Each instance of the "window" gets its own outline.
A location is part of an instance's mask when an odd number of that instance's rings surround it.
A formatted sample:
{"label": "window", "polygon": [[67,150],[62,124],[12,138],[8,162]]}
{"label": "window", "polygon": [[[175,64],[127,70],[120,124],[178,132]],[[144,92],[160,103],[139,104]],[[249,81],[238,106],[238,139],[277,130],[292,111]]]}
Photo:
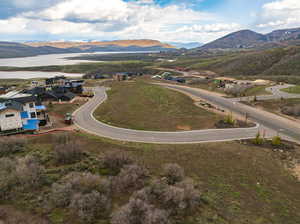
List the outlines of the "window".
{"label": "window", "polygon": [[16,116],[13,114],[6,114],[5,117],[8,118]]}
{"label": "window", "polygon": [[29,106],[30,108],[34,108],[34,103],[30,103]]}
{"label": "window", "polygon": [[31,114],[30,112],[31,118],[36,118],[36,114],[37,113],[33,112]]}

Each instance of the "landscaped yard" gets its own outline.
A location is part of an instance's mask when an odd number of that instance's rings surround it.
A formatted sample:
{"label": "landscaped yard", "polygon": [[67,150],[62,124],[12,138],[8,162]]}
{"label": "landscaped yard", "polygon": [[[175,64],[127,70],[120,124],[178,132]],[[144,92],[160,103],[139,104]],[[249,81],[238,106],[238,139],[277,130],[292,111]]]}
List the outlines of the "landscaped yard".
{"label": "landscaped yard", "polygon": [[167,131],[186,130],[201,129],[214,128],[215,123],[222,119],[222,116],[209,112],[196,106],[191,98],[175,91],[164,88],[159,86],[148,84],[142,81],[135,82],[116,82],[112,84],[112,88],[108,93],[108,100],[97,109],[94,116],[99,120],[112,125],[120,127],[142,130],[152,130]]}
{"label": "landscaped yard", "polygon": [[300,85],[295,86],[284,89],[282,89],[282,91],[293,94],[300,94]]}
{"label": "landscaped yard", "polygon": [[[161,145],[120,142],[96,137],[81,133],[68,135],[69,143],[64,146],[63,136],[51,135],[30,138],[25,148],[19,148],[17,152],[7,152],[10,159],[22,159],[26,155],[34,156],[44,169],[33,173],[37,176],[28,175],[34,172],[24,163],[23,171],[28,173],[27,180],[34,177],[35,182],[30,182],[26,185],[12,188],[5,188],[6,195],[1,194],[0,210],[2,215],[0,219],[20,220],[25,224],[63,224],[80,224],[87,223],[83,218],[92,211],[87,207],[77,212],[76,207],[68,205],[69,193],[73,193],[69,186],[61,184],[65,177],[72,172],[89,172],[103,180],[112,177],[113,170],[102,162],[106,155],[112,153],[119,155],[126,154],[139,164],[147,168],[151,178],[161,178],[162,171],[165,164],[170,163],[177,163],[185,170],[185,176],[193,179],[199,191],[201,201],[196,210],[191,213],[176,215],[171,224],[197,224],[201,223],[222,224],[262,224],[266,223],[279,224],[295,224],[300,223],[300,183],[286,167],[290,167],[290,159],[299,159],[300,146],[293,146],[289,148],[280,152],[266,146],[256,146],[247,141],[242,143],[237,142],[179,145]],[[93,223],[110,224],[111,214],[127,203],[133,191],[113,191],[112,200],[112,206],[107,214],[92,216]],[[71,157],[64,161],[56,160],[65,155],[58,152],[69,144],[74,148],[74,144],[83,150],[83,154],[78,157]],[[72,183],[79,187],[77,191],[81,189],[88,189],[93,186],[98,187],[92,182],[80,182],[79,173]],[[0,172],[1,184],[12,181]],[[53,207],[58,201],[53,200],[53,197],[64,201],[61,205]],[[92,199],[87,201],[82,198],[82,202],[87,206],[93,203]],[[1,158],[7,165],[8,159]],[[175,205],[170,202],[169,208]],[[90,195],[89,191],[82,194]],[[39,170],[35,165],[33,170]],[[18,169],[17,176],[22,171]],[[149,185],[149,178],[145,184]],[[29,184],[35,186],[28,188]],[[42,175],[42,180],[37,178]],[[32,160],[30,164],[35,164]]]}

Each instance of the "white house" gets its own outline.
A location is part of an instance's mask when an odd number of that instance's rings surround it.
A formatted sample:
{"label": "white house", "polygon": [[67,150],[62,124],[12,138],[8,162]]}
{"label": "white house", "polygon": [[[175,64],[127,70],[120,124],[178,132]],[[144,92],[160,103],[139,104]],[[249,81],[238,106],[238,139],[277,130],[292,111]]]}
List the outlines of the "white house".
{"label": "white house", "polygon": [[0,103],[0,131],[17,130],[21,129],[23,128],[22,117],[21,119],[22,104],[16,102],[10,101],[4,103]]}

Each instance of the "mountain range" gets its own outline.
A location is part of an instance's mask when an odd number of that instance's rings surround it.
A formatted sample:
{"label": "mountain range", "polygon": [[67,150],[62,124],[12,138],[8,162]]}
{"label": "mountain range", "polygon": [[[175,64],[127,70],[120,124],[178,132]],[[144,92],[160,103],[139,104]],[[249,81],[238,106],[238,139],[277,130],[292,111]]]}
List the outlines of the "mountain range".
{"label": "mountain range", "polygon": [[211,42],[200,47],[199,50],[216,49],[243,49],[256,48],[261,49],[277,47],[284,47],[290,45],[296,45],[300,43],[300,28],[295,28],[293,29],[288,29],[276,30],[270,33],[266,34],[262,34],[249,30],[243,30],[229,34],[212,42]]}
{"label": "mountain range", "polygon": [[27,42],[23,43],[7,42],[0,42],[0,58],[24,57],[29,56],[34,56],[48,54],[75,53],[105,52],[119,52],[132,51],[158,51],[175,50],[176,48],[171,45],[163,43],[159,41],[155,40],[148,40],[144,39],[142,40],[127,40],[107,41],[97,42],[99,41],[85,42]]}

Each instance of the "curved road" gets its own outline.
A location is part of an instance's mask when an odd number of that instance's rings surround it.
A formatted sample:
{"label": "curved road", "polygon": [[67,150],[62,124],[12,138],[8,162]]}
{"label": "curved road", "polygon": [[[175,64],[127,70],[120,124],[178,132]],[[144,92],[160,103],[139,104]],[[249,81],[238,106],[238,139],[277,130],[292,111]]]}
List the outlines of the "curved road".
{"label": "curved road", "polygon": [[300,129],[298,125],[291,121],[276,115],[247,106],[213,94],[207,91],[187,87],[168,84],[160,84],[162,86],[186,93],[201,98],[226,110],[244,116],[245,114],[254,121],[262,125],[259,127],[240,129],[223,129],[201,130],[192,131],[172,132],[141,131],[114,127],[98,121],[92,115],[98,106],[108,98],[104,87],[98,87],[94,89],[95,93],[95,97],[93,98],[74,113],[75,123],[78,127],[90,133],[100,136],[123,141],[150,143],[169,144],[181,144],[207,142],[226,141],[244,139],[254,138],[258,131],[265,133],[266,137],[272,137],[278,133],[282,136],[290,140],[300,140]]}
{"label": "curved road", "polygon": [[122,128],[114,127],[96,120],[92,115],[99,105],[104,102],[107,98],[106,92],[104,87],[98,87],[94,89],[96,95],[92,99],[80,108],[74,113],[74,120],[76,125],[80,128],[90,133],[100,136],[122,141],[150,143],[165,144],[182,144],[206,142],[226,141],[253,138],[257,133],[259,129],[258,127],[239,129],[222,129],[200,130],[192,131],[170,132],[144,131],[134,130]]}
{"label": "curved road", "polygon": [[[266,92],[267,91],[273,94],[271,95],[264,95],[256,96],[257,100],[268,100],[281,99],[281,98],[285,99],[300,98],[300,94],[291,94],[280,90],[291,87],[296,85],[285,84],[283,85],[278,85],[266,88]],[[252,101],[254,100],[254,96],[251,96],[247,97],[243,97],[235,98],[231,98],[231,100],[236,102],[243,101]]]}

